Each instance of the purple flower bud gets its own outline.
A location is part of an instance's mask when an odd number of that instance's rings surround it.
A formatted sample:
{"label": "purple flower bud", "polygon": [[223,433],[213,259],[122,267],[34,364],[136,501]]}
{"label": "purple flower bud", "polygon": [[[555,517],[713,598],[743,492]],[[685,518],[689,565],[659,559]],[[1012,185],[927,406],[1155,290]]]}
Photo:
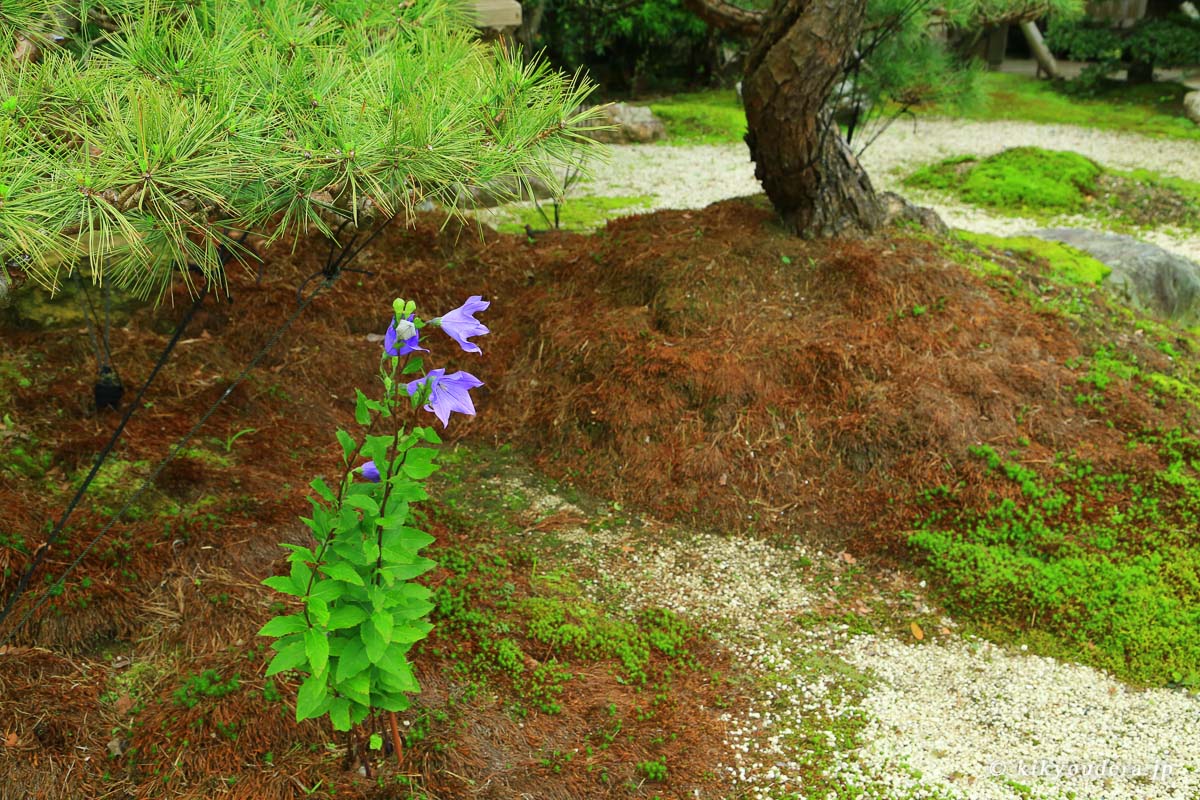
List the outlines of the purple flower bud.
{"label": "purple flower bud", "polygon": [[487,309],[491,302],[482,300],[480,295],[470,296],[462,306],[449,312],[442,317],[432,320],[433,324],[439,324],[449,337],[456,341],[465,352],[481,353],[480,348],[468,339],[473,336],[489,334],[489,329],[477,320],[473,315]]}
{"label": "purple flower bud", "polygon": [[446,376],[444,369],[432,370],[423,378],[410,382],[406,388],[410,396],[416,396],[424,385],[429,387],[428,401],[423,409],[434,413],[446,428],[451,413],[456,412],[469,415],[475,415],[475,409],[468,390],[485,385],[473,375],[460,371]]}
{"label": "purple flower bud", "polygon": [[[384,342],[385,352],[389,355],[395,357],[401,357],[416,351],[428,352],[428,350],[419,346],[419,332],[412,321],[415,317],[415,313],[404,319],[393,319],[385,334]],[[397,341],[403,342],[400,347],[396,347]]]}
{"label": "purple flower bud", "polygon": [[359,471],[365,479],[371,482],[379,482],[381,478],[378,468],[373,460],[368,460],[359,467]]}

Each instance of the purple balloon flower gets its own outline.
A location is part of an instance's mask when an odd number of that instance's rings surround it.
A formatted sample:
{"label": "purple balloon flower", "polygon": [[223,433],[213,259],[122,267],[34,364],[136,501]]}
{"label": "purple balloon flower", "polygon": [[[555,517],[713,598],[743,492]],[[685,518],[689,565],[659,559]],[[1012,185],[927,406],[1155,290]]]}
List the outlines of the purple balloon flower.
{"label": "purple balloon flower", "polygon": [[[385,334],[384,342],[385,352],[389,355],[395,357],[401,357],[416,351],[428,352],[428,350],[419,346],[419,331],[412,323],[416,313],[397,323],[397,319],[393,319]],[[397,340],[402,342],[400,347],[396,348]]]}
{"label": "purple balloon flower", "polygon": [[481,296],[476,295],[470,297],[463,305],[432,321],[435,325],[439,323],[448,336],[457,342],[465,352],[481,353],[480,347],[467,340],[472,336],[489,334],[489,329],[477,320],[473,315],[486,309],[490,306],[490,302],[482,300]]}
{"label": "purple balloon flower", "polygon": [[373,460],[369,460],[360,466],[359,470],[365,479],[372,482],[379,482],[381,478],[378,468]]}
{"label": "purple balloon flower", "polygon": [[423,408],[435,414],[446,428],[451,412],[471,415],[475,415],[475,409],[468,390],[484,385],[481,381],[471,374],[461,371],[446,376],[444,368],[430,371],[425,377],[411,382],[406,387],[410,396],[416,396],[427,384],[429,388],[428,402]]}

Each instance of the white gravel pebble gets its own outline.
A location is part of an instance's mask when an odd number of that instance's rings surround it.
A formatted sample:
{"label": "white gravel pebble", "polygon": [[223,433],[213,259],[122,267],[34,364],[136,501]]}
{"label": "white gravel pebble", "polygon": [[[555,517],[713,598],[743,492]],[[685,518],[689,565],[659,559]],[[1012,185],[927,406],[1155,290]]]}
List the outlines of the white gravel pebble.
{"label": "white gravel pebble", "polygon": [[[1139,168],[1200,182],[1200,144],[1193,141],[1159,139],[1072,126],[1009,122],[970,122],[958,120],[921,118],[915,121],[899,121],[887,128],[861,157],[877,189],[898,191],[936,209],[950,226],[994,235],[1012,235],[1044,226],[1036,221],[993,215],[974,207],[953,203],[899,185],[904,175],[922,165],[951,156],[969,154],[984,156],[1015,146],[1034,146],[1078,152],[1108,167],[1123,169]],[[762,192],[744,143],[687,147],[625,145],[612,147],[609,161],[594,166],[594,176],[571,191],[581,195],[654,196],[653,208],[702,208],[716,201]],[[1200,262],[1200,238],[1193,234],[1175,235],[1165,231],[1149,231],[1138,236]]]}

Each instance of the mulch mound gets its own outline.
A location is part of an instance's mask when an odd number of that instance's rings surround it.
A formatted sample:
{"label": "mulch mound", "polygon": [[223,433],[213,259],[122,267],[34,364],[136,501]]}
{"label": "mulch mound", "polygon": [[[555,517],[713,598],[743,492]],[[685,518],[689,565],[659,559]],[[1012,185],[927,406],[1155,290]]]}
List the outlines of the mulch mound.
{"label": "mulch mound", "polygon": [[[353,265],[372,274],[346,273],[303,314],[247,381],[233,391],[200,434],[210,451],[228,451],[230,467],[189,452],[161,474],[143,506],[175,515],[134,514],[83,554],[122,498],[90,497],[50,556],[18,614],[77,556],[84,555],[61,598],[45,604],[0,662],[0,797],[295,797],[318,784],[370,797],[377,784],[328,769],[323,727],[293,724],[280,704],[264,706],[261,647],[253,633],[272,613],[258,580],[283,569],[279,541],[300,541],[308,478],[334,472],[340,457],[333,428],[351,424],[355,386],[371,386],[387,321],[393,296],[412,298],[431,317],[478,293],[490,300],[483,358],[467,355],[433,332],[429,365],[467,368],[487,383],[475,393],[476,419],[455,418],[447,434],[515,445],[549,474],[661,517],[868,553],[899,553],[919,494],[966,472],[976,476],[960,503],[1014,491],[966,459],[967,448],[981,442],[1003,450],[1026,438],[1032,461],[1075,449],[1101,465],[1145,458],[1124,448],[1125,430],[1178,424],[1184,411],[1113,384],[1104,414],[1074,402],[1079,376],[1066,363],[1093,348],[1064,317],[1029,304],[1011,281],[978,277],[948,258],[938,242],[900,232],[861,241],[803,242],[788,235],[754,202],[730,201],[700,211],[659,213],[615,221],[594,237],[552,233],[530,239],[423,221],[386,232]],[[296,305],[296,287],[323,266],[326,246],[314,239],[275,245],[260,275],[230,271],[232,303],[210,304],[197,316],[115,453],[145,474],[225,391],[229,382]],[[81,333],[12,330],[3,336],[34,374],[30,387],[13,389],[11,415],[20,427],[0,442],[26,441],[54,454],[47,476],[0,485],[7,539],[0,541],[0,597],[5,597],[60,510],[46,490],[75,486],[118,419],[89,409],[93,369]],[[536,755],[563,731],[593,725],[599,698],[621,691],[597,676],[594,696],[578,695],[559,716],[517,726],[486,704],[466,716],[454,750],[413,753],[414,778],[439,796],[465,796],[468,779],[479,796],[587,797],[607,793],[572,770],[548,772]],[[697,683],[661,726],[686,728],[667,788],[647,784],[638,794],[710,787],[721,736],[706,687]],[[113,333],[114,356],[130,387],[138,386],[190,302],[180,293]],[[241,691],[191,710],[174,701],[183,677],[209,670],[241,676]],[[171,665],[152,677],[117,680],[127,694],[98,701],[114,680],[106,648],[131,642],[131,659]],[[440,664],[419,663],[433,696],[452,693]],[[1152,369],[1166,358],[1138,341],[1123,341]],[[135,720],[131,741],[112,741],[112,729]]]}

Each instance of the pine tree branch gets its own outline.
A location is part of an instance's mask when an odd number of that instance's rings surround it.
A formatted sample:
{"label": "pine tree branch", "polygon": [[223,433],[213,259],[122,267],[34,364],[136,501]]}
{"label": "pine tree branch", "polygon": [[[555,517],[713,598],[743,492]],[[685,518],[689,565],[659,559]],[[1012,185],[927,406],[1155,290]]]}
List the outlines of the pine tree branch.
{"label": "pine tree branch", "polygon": [[709,25],[731,35],[746,38],[756,38],[761,34],[767,15],[762,12],[744,9],[723,0],[683,0],[683,6],[699,17]]}

